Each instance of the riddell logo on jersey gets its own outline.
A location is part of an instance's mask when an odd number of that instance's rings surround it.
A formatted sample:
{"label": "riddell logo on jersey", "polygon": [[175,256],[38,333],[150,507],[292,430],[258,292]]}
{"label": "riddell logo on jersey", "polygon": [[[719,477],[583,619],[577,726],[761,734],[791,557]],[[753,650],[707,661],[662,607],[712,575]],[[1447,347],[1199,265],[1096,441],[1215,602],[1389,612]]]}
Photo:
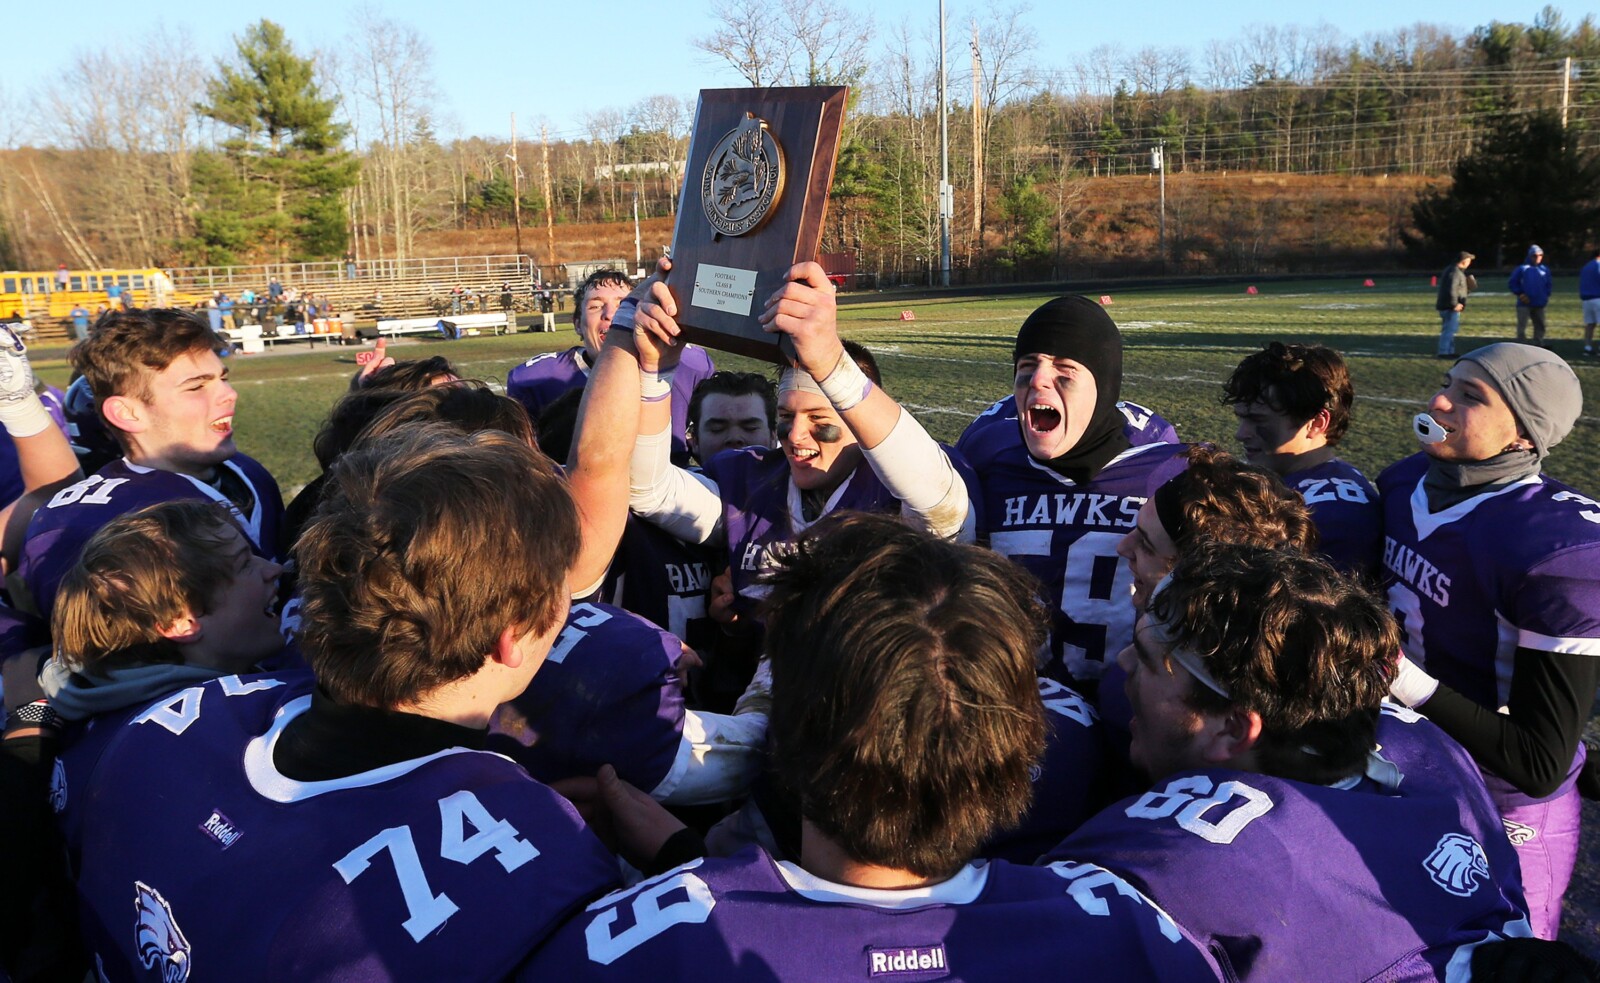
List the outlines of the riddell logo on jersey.
{"label": "riddell logo on jersey", "polygon": [[945,971],[947,967],[945,950],[942,943],[931,947],[886,949],[869,949],[870,977],[903,975]]}
{"label": "riddell logo on jersey", "polygon": [[214,810],[208,818],[199,827],[202,831],[213,838],[225,849],[231,847],[242,835],[242,831],[238,830],[219,810]]}

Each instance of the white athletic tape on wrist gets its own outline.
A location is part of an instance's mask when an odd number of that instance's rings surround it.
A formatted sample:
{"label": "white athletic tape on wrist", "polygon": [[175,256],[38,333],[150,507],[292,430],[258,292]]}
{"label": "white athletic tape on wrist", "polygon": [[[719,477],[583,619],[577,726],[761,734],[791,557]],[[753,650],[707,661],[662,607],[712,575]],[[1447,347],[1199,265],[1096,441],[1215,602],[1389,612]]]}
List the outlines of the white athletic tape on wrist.
{"label": "white athletic tape on wrist", "polygon": [[847,352],[841,351],[840,359],[826,378],[818,381],[819,388],[837,410],[842,412],[852,409],[866,399],[873,387],[869,379]]}
{"label": "white athletic tape on wrist", "polygon": [[641,370],[640,375],[641,399],[645,402],[658,402],[671,396],[672,382],[675,374],[676,366],[658,371]]}
{"label": "white athletic tape on wrist", "polygon": [[25,397],[17,400],[0,402],[0,423],[12,437],[29,437],[42,432],[54,423],[53,418],[35,393],[27,393]]}
{"label": "white athletic tape on wrist", "polygon": [[1405,706],[1414,708],[1423,704],[1435,694],[1440,682],[1407,658],[1402,654],[1397,665],[1396,674],[1390,685],[1390,695]]}

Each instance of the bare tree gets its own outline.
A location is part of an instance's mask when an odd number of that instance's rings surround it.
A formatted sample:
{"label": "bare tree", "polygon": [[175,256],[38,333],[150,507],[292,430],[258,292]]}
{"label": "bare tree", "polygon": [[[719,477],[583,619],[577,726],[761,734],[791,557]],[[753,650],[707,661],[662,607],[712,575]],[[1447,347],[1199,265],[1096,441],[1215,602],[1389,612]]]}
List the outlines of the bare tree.
{"label": "bare tree", "polygon": [[786,25],[805,60],[804,66],[792,64],[787,81],[804,85],[857,84],[866,76],[870,64],[869,43],[873,28],[872,17],[858,9],[850,9],[835,0],[784,0],[782,7]]}
{"label": "bare tree", "polygon": [[695,47],[731,65],[751,86],[758,87],[775,85],[788,76],[792,48],[789,39],[784,36],[782,13],[766,0],[717,0],[712,6],[712,15],[720,26],[708,37],[694,40]]}
{"label": "bare tree", "polygon": [[353,31],[347,42],[349,89],[356,97],[352,105],[347,102],[347,111],[367,124],[368,132],[376,131],[378,142],[369,148],[368,159],[382,192],[382,205],[393,231],[394,257],[399,260],[415,254],[414,238],[422,217],[415,200],[426,185],[418,153],[418,133],[428,129],[432,98],[431,46],[414,27],[385,17],[372,8],[363,8],[356,13]]}

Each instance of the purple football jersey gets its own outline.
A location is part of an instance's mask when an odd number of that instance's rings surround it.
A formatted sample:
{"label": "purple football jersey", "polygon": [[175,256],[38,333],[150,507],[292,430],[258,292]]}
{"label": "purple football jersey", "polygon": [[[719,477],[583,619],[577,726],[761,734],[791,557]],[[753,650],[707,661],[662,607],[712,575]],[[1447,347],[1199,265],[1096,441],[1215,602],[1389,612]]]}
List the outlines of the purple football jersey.
{"label": "purple football jersey", "polygon": [[1062,680],[1097,680],[1119,650],[1131,643],[1135,614],[1132,604],[1133,577],[1126,561],[1115,552],[1118,542],[1135,524],[1140,507],[1160,484],[1186,467],[1187,445],[1159,442],[1132,447],[1103,467],[1088,483],[1081,486],[1032,459],[1014,427],[971,430],[958,447],[977,474],[981,489],[977,497],[979,538],[1020,564],[1041,581],[1047,601],[1054,609],[1047,674]]}
{"label": "purple football jersey", "polygon": [[620,777],[646,792],[667,793],[689,763],[687,752],[680,752],[685,714],[681,687],[674,673],[681,649],[677,638],[627,611],[607,605],[580,603],[572,605],[567,622],[526,691],[494,712],[488,748],[522,763],[535,778],[546,783],[576,776],[593,776],[602,764],[612,764]]}
{"label": "purple football jersey", "polygon": [[[1003,441],[1013,441],[1020,445],[1023,441],[1018,422],[1018,412],[1014,396],[1006,396],[992,404],[975,418],[964,431],[958,443],[964,450],[969,441],[991,444]],[[1154,443],[1179,443],[1174,425],[1150,409],[1130,401],[1120,401],[1115,405],[1125,418],[1124,434],[1131,447]]]}
{"label": "purple football jersey", "polygon": [[575,910],[618,883],[616,863],[565,801],[500,755],[456,747],[337,780],[299,782],[280,774],[272,762],[284,728],[310,705],[311,680],[234,676],[181,691],[134,716],[110,741],[87,791],[79,883],[86,940],[110,981],[210,979],[243,980],[501,979]]}
{"label": "purple football jersey", "polygon": [[1386,715],[1380,719],[1379,742],[1365,776],[1329,787],[1222,769],[1178,774],[1092,818],[1050,854],[1096,863],[1127,879],[1228,964],[1234,979],[1267,981],[1324,979],[1405,981],[1465,978],[1473,945],[1499,937],[1530,935],[1516,860],[1468,757],[1432,725]]}
{"label": "purple football jersey", "polygon": [[1110,798],[1103,796],[1106,762],[1103,730],[1094,707],[1080,694],[1054,679],[1039,677],[1039,691],[1046,710],[1047,733],[1044,754],[1031,775],[1033,797],[1029,809],[1018,827],[996,834],[979,853],[983,856],[1000,858],[1017,863],[1031,863],[1106,805]]}
{"label": "purple football jersey", "polygon": [[[590,366],[582,345],[561,352],[537,355],[511,370],[506,379],[506,394],[523,405],[530,417],[536,421],[540,412],[567,391],[586,386]],[[681,460],[687,453],[685,434],[690,398],[696,386],[716,371],[709,353],[700,346],[686,345],[672,381],[671,408],[674,457]]]}
{"label": "purple football jersey", "polygon": [[[749,447],[721,452],[706,465],[704,474],[717,484],[723,505],[723,517],[733,588],[737,595],[736,608],[744,616],[754,614],[765,589],[756,582],[773,550],[791,542],[810,525],[802,517],[800,494],[791,481],[788,464],[781,448]],[[864,454],[854,471],[832,492],[822,512],[853,511],[899,514],[903,505],[881,482]],[[978,499],[975,476],[959,453],[941,445],[967,486],[974,508]]]}
{"label": "purple football jersey", "polygon": [[598,599],[631,612],[668,631],[697,650],[708,651],[716,642],[717,624],[708,616],[708,600],[715,550],[684,542],[630,513],[616,555],[609,568]]}
{"label": "purple football jersey", "polygon": [[1301,494],[1310,510],[1319,535],[1319,552],[1343,572],[1360,576],[1376,574],[1379,570],[1382,545],[1383,515],[1378,493],[1358,469],[1337,457],[1318,466],[1284,476],[1285,483]]}
{"label": "purple football jersey", "polygon": [[283,559],[283,505],[276,482],[257,461],[238,453],[218,466],[230,469],[251,488],[255,501],[249,516],[243,514],[216,490],[202,480],[178,473],[147,468],[122,459],[111,462],[95,474],[57,493],[31,520],[18,569],[38,611],[48,620],[59,581],[77,561],[85,544],[103,525],[120,516],[157,503],[198,499],[226,503],[257,554],[274,561]]}
{"label": "purple football jersey", "polygon": [[726,859],[697,860],[597,901],[553,937],[518,977],[524,980],[741,980],[916,981],[949,979],[1003,983],[1070,976],[1088,980],[1215,980],[1215,970],[1204,954],[1162,912],[1120,878],[1090,864],[1068,862],[1046,867],[1017,866],[999,860],[973,863],[937,886],[906,890],[870,890],[829,882],[754,849]]}
{"label": "purple football jersey", "polygon": [[[1402,628],[1405,654],[1451,688],[1484,707],[1499,708],[1509,699],[1514,654],[1520,646],[1539,651],[1600,655],[1600,503],[1544,475],[1533,475],[1502,490],[1477,496],[1436,513],[1430,513],[1422,483],[1428,459],[1419,453],[1392,466],[1379,477],[1385,519],[1382,561],[1390,580],[1389,599]],[[1503,809],[1534,801],[1494,776],[1485,776]],[[1567,779],[1554,795],[1563,794],[1574,780],[1583,758],[1581,744]]]}

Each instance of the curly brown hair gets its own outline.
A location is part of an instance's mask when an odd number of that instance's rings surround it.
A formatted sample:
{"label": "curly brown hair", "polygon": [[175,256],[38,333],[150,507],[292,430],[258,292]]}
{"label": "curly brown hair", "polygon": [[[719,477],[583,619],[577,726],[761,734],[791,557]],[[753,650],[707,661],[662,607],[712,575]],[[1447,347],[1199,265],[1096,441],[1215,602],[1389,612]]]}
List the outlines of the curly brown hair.
{"label": "curly brown hair", "polygon": [[1157,493],[1162,496],[1175,496],[1183,519],[1178,529],[1166,529],[1181,553],[1192,543],[1215,541],[1263,546],[1287,546],[1309,554],[1315,552],[1319,540],[1317,529],[1301,496],[1287,487],[1279,476],[1266,469],[1250,465],[1213,445],[1199,444],[1189,448],[1187,467]]}
{"label": "curly brown hair", "polygon": [[766,648],[773,674],[772,751],[777,780],[799,797],[802,814],[855,860],[932,877],[950,876],[996,831],[1017,823],[1031,800],[1029,769],[1041,755],[1046,727],[1033,662],[1049,623],[1034,584],[1020,568],[992,551],[935,539],[885,515],[835,514],[816,524],[787,555],[777,557],[766,614]]}
{"label": "curly brown hair", "polygon": [[1191,686],[1187,701],[1196,712],[1217,714],[1240,708],[1260,715],[1263,727],[1256,748],[1261,771],[1279,777],[1325,785],[1360,773],[1374,742],[1381,701],[1387,693],[1399,647],[1399,630],[1384,601],[1322,561],[1293,551],[1250,545],[1202,542],[1185,551],[1164,587],[1150,600],[1149,615],[1170,628],[1174,645],[1197,653],[1228,697],[1199,685]]}
{"label": "curly brown hair", "polygon": [[1337,445],[1348,430],[1355,393],[1349,370],[1341,354],[1327,346],[1274,343],[1242,360],[1224,386],[1220,401],[1225,406],[1262,402],[1276,411],[1283,413],[1297,426],[1302,426],[1325,408],[1330,412],[1330,424],[1324,436],[1328,445]]}

